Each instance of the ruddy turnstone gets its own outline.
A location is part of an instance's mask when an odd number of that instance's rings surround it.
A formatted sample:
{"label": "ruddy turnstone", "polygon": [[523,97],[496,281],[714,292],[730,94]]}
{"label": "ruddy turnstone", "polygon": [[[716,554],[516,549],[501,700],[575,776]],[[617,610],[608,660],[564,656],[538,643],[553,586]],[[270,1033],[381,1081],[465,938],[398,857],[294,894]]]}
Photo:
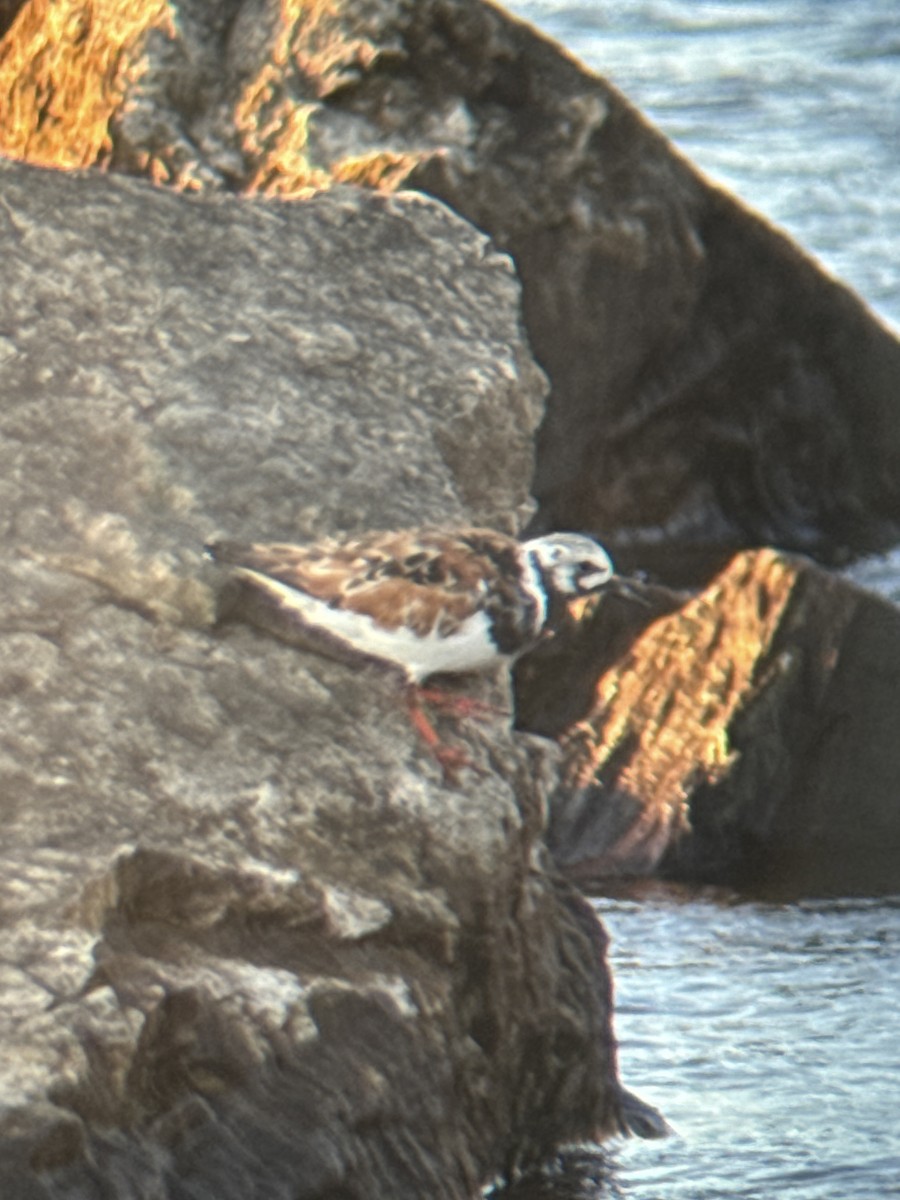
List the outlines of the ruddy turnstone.
{"label": "ruddy turnstone", "polygon": [[[240,615],[283,639],[349,662],[374,661],[396,668],[406,680],[410,718],[450,779],[467,761],[458,749],[443,745],[422,708],[423,699],[465,712],[466,701],[452,702],[421,686],[432,674],[482,672],[504,661],[512,662],[550,630],[570,598],[598,591],[613,578],[613,566],[603,547],[587,536],[570,533],[551,534],[521,542],[489,529],[469,528],[452,531],[424,529],[368,533],[344,540],[327,539],[306,545],[214,541],[205,548],[217,563],[230,565],[238,592],[233,607]],[[478,704],[470,701],[468,711],[478,711]]]}

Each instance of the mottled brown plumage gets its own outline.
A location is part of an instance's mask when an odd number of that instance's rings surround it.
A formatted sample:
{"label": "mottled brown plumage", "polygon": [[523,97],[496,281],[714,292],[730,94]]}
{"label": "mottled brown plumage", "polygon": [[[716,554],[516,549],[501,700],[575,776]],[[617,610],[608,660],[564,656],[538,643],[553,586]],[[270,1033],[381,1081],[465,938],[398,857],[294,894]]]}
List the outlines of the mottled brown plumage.
{"label": "mottled brown plumage", "polygon": [[371,618],[386,630],[405,626],[422,638],[433,631],[448,637],[468,618],[484,608],[499,590],[507,603],[523,603],[529,614],[533,608],[509,576],[520,543],[489,529],[471,529],[458,534],[430,530],[374,531],[349,540],[325,539],[310,545],[217,542],[209,548],[214,558],[275,580],[327,603]]}
{"label": "mottled brown plumage", "polygon": [[216,561],[230,566],[242,591],[242,614],[281,637],[342,658],[375,660],[400,668],[409,682],[410,714],[418,730],[450,774],[460,763],[459,755],[442,746],[421,709],[420,684],[433,673],[482,671],[504,660],[511,661],[538,641],[567,597],[596,591],[612,578],[611,562],[597,542],[577,534],[558,534],[521,542],[492,530],[472,527],[453,531],[421,529],[369,533],[345,540],[327,539],[311,544],[214,542],[206,548]]}

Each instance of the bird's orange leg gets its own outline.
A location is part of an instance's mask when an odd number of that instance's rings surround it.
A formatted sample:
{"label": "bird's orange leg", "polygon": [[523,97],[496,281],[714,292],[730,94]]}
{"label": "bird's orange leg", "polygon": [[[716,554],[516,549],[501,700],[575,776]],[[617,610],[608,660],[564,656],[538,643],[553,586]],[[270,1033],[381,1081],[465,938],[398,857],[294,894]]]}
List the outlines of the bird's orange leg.
{"label": "bird's orange leg", "polygon": [[410,685],[406,691],[407,710],[412,725],[442,769],[445,781],[452,784],[459,784],[459,771],[466,767],[476,770],[480,770],[469,758],[463,748],[448,745],[443,742],[422,707],[422,699],[431,700],[429,693],[416,685]]}

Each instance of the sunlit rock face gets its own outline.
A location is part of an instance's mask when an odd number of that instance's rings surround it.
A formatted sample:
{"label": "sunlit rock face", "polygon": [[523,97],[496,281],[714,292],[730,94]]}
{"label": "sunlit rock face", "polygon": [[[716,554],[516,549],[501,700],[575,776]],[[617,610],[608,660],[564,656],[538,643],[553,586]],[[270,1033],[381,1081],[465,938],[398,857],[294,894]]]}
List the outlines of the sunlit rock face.
{"label": "sunlit rock face", "polygon": [[692,598],[660,588],[644,588],[638,600],[607,598],[590,602],[556,645],[548,645],[523,663],[518,673],[519,719],[523,726],[562,738],[565,766],[553,798],[548,843],[564,871],[584,885],[601,891],[627,880],[663,878],[784,894],[893,891],[900,881],[896,779],[900,764],[891,718],[900,690],[900,616],[895,607],[802,559],[761,551],[738,555],[706,589]]}

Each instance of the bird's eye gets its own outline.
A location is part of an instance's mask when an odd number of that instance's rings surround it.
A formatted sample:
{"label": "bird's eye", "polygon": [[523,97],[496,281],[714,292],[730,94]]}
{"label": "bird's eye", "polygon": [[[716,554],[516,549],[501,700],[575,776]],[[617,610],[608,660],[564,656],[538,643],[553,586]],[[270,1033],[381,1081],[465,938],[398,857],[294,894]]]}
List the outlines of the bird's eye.
{"label": "bird's eye", "polygon": [[578,563],[578,568],[581,572],[586,573],[595,569],[595,564],[587,560],[584,560]]}

